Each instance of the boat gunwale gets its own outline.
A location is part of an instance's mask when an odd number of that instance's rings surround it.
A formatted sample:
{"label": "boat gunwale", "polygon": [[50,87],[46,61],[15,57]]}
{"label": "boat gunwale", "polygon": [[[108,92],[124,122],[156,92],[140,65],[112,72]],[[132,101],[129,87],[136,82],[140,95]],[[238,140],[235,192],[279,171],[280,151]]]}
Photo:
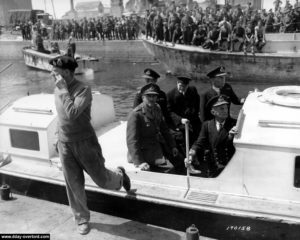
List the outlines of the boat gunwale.
{"label": "boat gunwale", "polygon": [[154,42],[149,40],[143,39],[143,43],[145,42],[150,45],[154,45],[161,48],[167,48],[170,50],[174,50],[192,53],[199,53],[215,55],[235,56],[247,58],[263,58],[268,57],[281,58],[285,58],[289,59],[291,58],[296,59],[300,58],[300,53],[298,52],[284,52],[264,53],[256,53],[253,55],[252,53],[244,54],[244,52],[235,52],[217,51],[213,51],[201,48],[202,47],[192,46],[188,45],[178,44],[174,47],[171,45],[165,45],[157,43]]}
{"label": "boat gunwale", "polygon": [[[160,197],[151,197],[150,195],[142,194],[129,194],[124,191],[116,191],[104,189],[97,186],[85,185],[85,189],[92,192],[98,193],[105,194],[110,196],[121,197],[134,200],[139,200],[156,204],[161,204],[174,207],[178,207],[191,210],[207,212],[246,218],[256,219],[273,222],[284,223],[296,225],[300,225],[300,219],[296,217],[290,217],[286,215],[279,215],[254,211],[239,209],[212,204],[206,203],[204,202],[198,203],[195,201],[185,199],[185,201],[181,200],[176,201],[171,199]],[[15,173],[11,171],[4,171],[0,169],[0,175],[2,174],[11,176],[33,180],[55,185],[56,184],[63,187],[65,186],[64,180],[54,179],[48,178],[49,181],[45,181],[45,178],[41,177],[35,177],[28,174],[21,174]]]}

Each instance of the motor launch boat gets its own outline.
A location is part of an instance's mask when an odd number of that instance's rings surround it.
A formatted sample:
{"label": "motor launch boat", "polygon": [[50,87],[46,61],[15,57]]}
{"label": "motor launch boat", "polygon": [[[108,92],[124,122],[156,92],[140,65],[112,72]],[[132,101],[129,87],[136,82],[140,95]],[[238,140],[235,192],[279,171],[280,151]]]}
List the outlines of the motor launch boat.
{"label": "motor launch boat", "polygon": [[[219,239],[299,239],[300,233],[300,86],[285,86],[269,88],[262,92],[254,91],[249,94],[239,115],[237,126],[239,133],[234,140],[236,152],[222,172],[217,177],[211,178],[142,171],[126,161],[127,150],[126,143],[126,122],[115,122],[114,105],[111,97],[98,93],[93,93],[92,114],[92,122],[98,137],[108,169],[123,165],[132,181],[132,191],[128,193],[124,191],[111,191],[100,188],[86,175],[86,188],[90,209],[128,217],[137,220],[183,231],[193,223],[198,227],[201,235]],[[0,149],[1,154],[0,175],[1,183],[10,185],[12,191],[57,202],[67,203],[64,179],[59,158],[55,150],[57,114],[54,104],[54,96],[50,94],[38,94],[24,97],[4,107],[0,115],[0,132],[1,136]]]}
{"label": "motor launch boat", "polygon": [[245,55],[244,52],[213,51],[200,47],[187,45],[177,44],[173,47],[171,43],[164,44],[160,44],[151,40],[143,40],[144,45],[150,54],[152,55],[164,65],[166,70],[176,75],[191,75],[192,78],[204,81],[208,80],[206,74],[216,67],[223,65],[230,74],[230,81],[249,82],[279,82],[289,81],[298,84],[300,72],[299,66],[300,62],[300,33],[275,33],[273,34],[266,34],[266,43],[262,53],[253,54],[249,53]]}
{"label": "motor launch boat", "polygon": [[[56,53],[52,54],[48,54],[36,51],[30,47],[26,47],[24,48],[23,49],[23,54],[24,60],[26,65],[33,68],[50,72],[52,69],[52,65],[49,64],[49,60],[56,57],[60,55],[61,54]],[[78,65],[78,66],[75,71],[75,74],[81,74],[85,73],[89,70],[93,70],[95,72],[100,70],[100,63],[98,58],[86,56],[83,56],[76,54],[75,57],[77,61]]]}

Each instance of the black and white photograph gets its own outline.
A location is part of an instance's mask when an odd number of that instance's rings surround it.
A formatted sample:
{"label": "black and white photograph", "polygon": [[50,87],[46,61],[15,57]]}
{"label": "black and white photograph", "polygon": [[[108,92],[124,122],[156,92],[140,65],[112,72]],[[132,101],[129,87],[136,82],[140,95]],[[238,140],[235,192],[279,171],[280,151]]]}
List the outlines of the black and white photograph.
{"label": "black and white photograph", "polygon": [[0,0],[0,239],[106,240],[300,240],[300,2],[296,0],[16,0]]}

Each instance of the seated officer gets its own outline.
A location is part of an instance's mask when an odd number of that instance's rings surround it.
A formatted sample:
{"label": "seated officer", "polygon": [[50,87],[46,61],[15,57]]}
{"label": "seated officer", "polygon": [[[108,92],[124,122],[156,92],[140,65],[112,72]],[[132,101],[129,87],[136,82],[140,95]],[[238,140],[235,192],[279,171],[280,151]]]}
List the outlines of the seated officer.
{"label": "seated officer", "polygon": [[244,102],[244,98],[242,99],[238,98],[234,91],[233,90],[230,84],[226,83],[226,79],[227,73],[224,68],[226,67],[220,66],[208,73],[207,75],[210,79],[211,83],[211,88],[206,91],[200,95],[200,114],[202,122],[212,119],[213,117],[210,110],[206,108],[208,102],[212,97],[217,96],[223,95],[227,97],[227,101],[229,102],[228,106],[230,111],[230,104],[232,103],[238,105],[242,105]]}
{"label": "seated officer", "polygon": [[[168,110],[172,121],[170,125],[171,131],[176,141],[179,150],[181,154],[185,155],[186,143],[184,138],[185,134],[185,124],[188,123],[189,125],[189,143],[192,144],[197,138],[199,134],[201,127],[201,122],[199,116],[199,105],[200,97],[197,90],[195,86],[190,86],[189,84],[192,79],[187,77],[177,77],[177,86],[170,90],[167,94],[168,106]],[[200,174],[201,172],[196,169],[191,165],[189,168],[191,174]]]}
{"label": "seated officer", "polygon": [[189,160],[185,160],[188,166],[200,152],[204,153],[205,152],[208,158],[208,176],[214,177],[218,175],[226,165],[234,154],[235,150],[233,143],[233,139],[237,132],[235,125],[236,125],[236,120],[231,118],[228,113],[228,106],[229,102],[227,102],[225,96],[213,96],[208,103],[208,108],[213,116],[211,120],[204,122],[199,137],[194,143],[189,152]]}
{"label": "seated officer", "polygon": [[168,107],[172,121],[172,126],[176,129],[180,131],[184,134],[185,125],[184,125],[187,120],[190,125],[190,142],[191,144],[196,140],[201,128],[201,122],[199,116],[199,105],[200,97],[197,90],[195,86],[190,86],[189,84],[192,79],[187,77],[177,77],[177,86],[172,89],[167,93]]}
{"label": "seated officer", "polygon": [[[159,87],[155,84],[151,83],[146,85],[141,89],[142,103],[139,105],[130,113],[127,125],[127,133],[126,137],[128,150],[128,161],[133,163],[134,165],[142,170],[148,171],[148,170],[164,172],[169,172],[175,168],[184,168],[184,158],[178,159],[178,151],[175,143],[164,120],[161,109],[160,108],[156,101],[159,95]],[[166,155],[170,159],[166,160]],[[172,164],[168,161],[170,160]]]}
{"label": "seated officer", "polygon": [[[165,92],[162,91],[157,84],[157,82],[160,77],[160,75],[155,71],[149,68],[147,68],[144,70],[144,74],[143,76],[145,80],[146,84],[146,85],[151,83],[152,84],[156,84],[158,88],[158,96],[156,102],[160,107],[166,122],[169,126],[170,121],[170,117],[169,113],[167,109],[167,98]],[[138,105],[142,103],[142,95],[140,90],[135,96],[134,101],[133,108],[137,107]]]}

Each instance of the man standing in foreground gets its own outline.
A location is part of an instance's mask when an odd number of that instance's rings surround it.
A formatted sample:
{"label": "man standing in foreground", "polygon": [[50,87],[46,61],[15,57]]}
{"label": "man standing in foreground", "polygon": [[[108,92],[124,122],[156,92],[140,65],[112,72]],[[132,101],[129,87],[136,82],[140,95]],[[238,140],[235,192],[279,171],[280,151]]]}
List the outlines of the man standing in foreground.
{"label": "man standing in foreground", "polygon": [[60,56],[48,61],[54,67],[50,75],[54,78],[56,87],[54,91],[55,97],[55,102],[58,118],[58,145],[59,153],[62,164],[62,169],[65,177],[67,193],[70,206],[74,215],[79,234],[87,234],[90,230],[89,226],[90,214],[87,204],[87,199],[84,187],[84,171],[86,171],[97,185],[102,188],[114,190],[118,190],[123,186],[126,191],[129,191],[131,186],[130,181],[123,167],[118,167],[116,171],[112,171],[105,168],[105,160],[95,132],[90,122],[91,118],[91,109],[92,95],[90,87],[75,79],[74,72],[78,65],[74,58],[66,56]]}

